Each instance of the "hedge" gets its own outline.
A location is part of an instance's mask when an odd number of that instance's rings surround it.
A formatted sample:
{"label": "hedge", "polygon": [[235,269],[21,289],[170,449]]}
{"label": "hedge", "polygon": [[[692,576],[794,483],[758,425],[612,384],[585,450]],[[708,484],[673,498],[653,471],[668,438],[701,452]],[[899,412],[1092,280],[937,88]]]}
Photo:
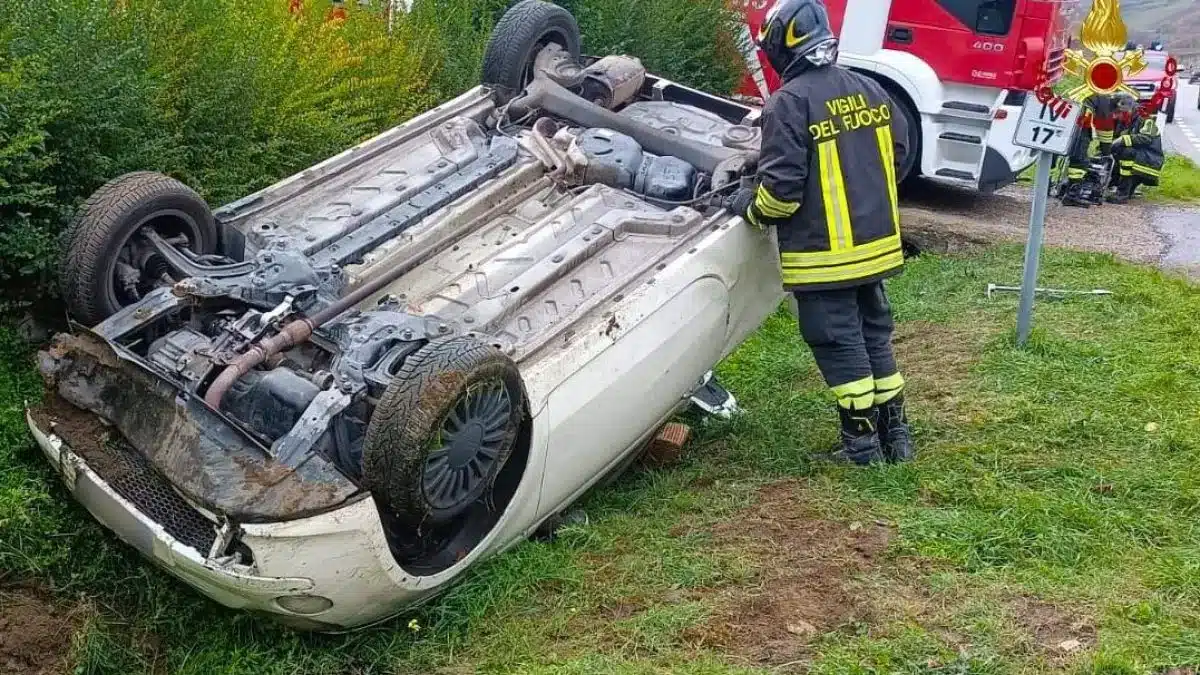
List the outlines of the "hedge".
{"label": "hedge", "polygon": [[[510,0],[417,0],[411,14],[396,16],[390,36],[382,10],[348,1],[345,21],[328,22],[329,0],[305,0],[294,15],[289,0],[38,0],[34,2],[0,2],[0,280],[5,290],[0,302],[42,299],[53,293],[59,232],[75,207],[103,182],[127,171],[147,169],[169,173],[197,189],[214,205],[233,200],[351,145],[475,85],[489,29]],[[730,14],[721,0],[564,0],[580,20],[588,53],[636,53],[656,72],[710,90],[729,91],[740,73],[740,62],[727,45]]]}

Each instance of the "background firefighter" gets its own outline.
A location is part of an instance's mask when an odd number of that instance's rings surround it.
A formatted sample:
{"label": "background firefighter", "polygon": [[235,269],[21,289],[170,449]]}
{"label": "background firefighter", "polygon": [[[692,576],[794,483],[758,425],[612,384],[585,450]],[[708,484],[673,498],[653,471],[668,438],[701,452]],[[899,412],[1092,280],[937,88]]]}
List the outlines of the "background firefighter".
{"label": "background firefighter", "polygon": [[1080,128],[1071,147],[1068,158],[1066,187],[1062,194],[1062,204],[1069,206],[1080,206],[1101,205],[1108,181],[1093,166],[1091,147],[1094,140],[1098,142],[1099,155],[1107,157],[1111,152],[1115,128],[1114,103],[1110,96],[1094,95],[1084,101],[1084,111]]}
{"label": "background firefighter", "polygon": [[1119,135],[1113,141],[1112,152],[1118,164],[1119,177],[1115,193],[1108,201],[1122,205],[1132,199],[1139,185],[1158,186],[1161,170],[1165,160],[1160,132],[1154,115],[1145,115],[1131,96],[1121,96],[1118,100]]}
{"label": "background firefighter", "polygon": [[776,72],[782,75],[783,85],[769,98],[762,115],[763,141],[756,187],[741,190],[731,205],[755,226],[777,226],[784,286],[797,298],[800,329],[839,405],[842,445],[833,458],[858,464],[911,459],[913,451],[903,403],[904,382],[892,353],[893,320],[882,280],[903,268],[895,171],[907,153],[905,123],[881,85],[835,64],[838,42],[830,26],[825,6],[818,0],[780,0],[765,18],[756,41]]}

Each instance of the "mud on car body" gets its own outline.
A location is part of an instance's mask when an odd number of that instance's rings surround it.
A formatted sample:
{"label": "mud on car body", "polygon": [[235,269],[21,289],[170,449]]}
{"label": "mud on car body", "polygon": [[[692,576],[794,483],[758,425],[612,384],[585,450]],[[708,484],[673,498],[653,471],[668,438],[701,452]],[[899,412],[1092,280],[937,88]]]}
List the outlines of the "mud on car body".
{"label": "mud on car body", "polygon": [[620,474],[657,430],[693,395],[706,372],[760,324],[781,299],[774,243],[724,209],[724,198],[752,173],[759,143],[754,110],[650,75],[633,57],[582,58],[575,19],[555,4],[524,0],[502,17],[487,48],[482,86],[269,188],[212,212],[194,191],[158,173],[129,174],[105,186],[82,208],[70,233],[63,292],[78,323],[39,357],[48,390],[45,404],[28,412],[33,433],[80,503],[121,538],[203,593],[228,606],[264,612],[297,627],[330,631],[366,625],[433,597],[478,561],[521,541],[605,478]]}

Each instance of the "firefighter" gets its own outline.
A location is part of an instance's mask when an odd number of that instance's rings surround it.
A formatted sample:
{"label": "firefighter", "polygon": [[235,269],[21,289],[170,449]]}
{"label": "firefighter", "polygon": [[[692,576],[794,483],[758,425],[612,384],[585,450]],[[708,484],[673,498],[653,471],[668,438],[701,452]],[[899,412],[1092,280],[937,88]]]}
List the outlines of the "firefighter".
{"label": "firefighter", "polygon": [[1111,97],[1103,95],[1094,95],[1083,101],[1084,111],[1080,128],[1069,151],[1067,169],[1067,183],[1062,194],[1062,203],[1067,206],[1087,207],[1101,204],[1107,185],[1093,168],[1091,149],[1092,141],[1097,140],[1099,153],[1102,157],[1110,154],[1115,122]]}
{"label": "firefighter", "polygon": [[911,459],[913,451],[904,405],[904,383],[890,346],[894,322],[882,280],[899,272],[903,265],[899,225],[896,173],[906,154],[907,127],[902,113],[877,82],[835,65],[838,43],[821,0],[779,0],[765,19],[755,41],[783,82],[766,104],[762,114],[762,149],[754,187],[742,189],[730,206],[754,226],[777,226],[784,287],[797,299],[800,332],[812,350],[821,373],[837,398],[842,444],[831,458],[857,464]]}
{"label": "firefighter", "polygon": [[1159,129],[1153,114],[1145,115],[1131,96],[1123,95],[1118,98],[1118,116],[1122,121],[1119,135],[1113,141],[1112,152],[1119,168],[1119,177],[1115,192],[1108,200],[1116,204],[1124,204],[1134,197],[1138,185],[1158,186],[1161,170],[1165,159]]}

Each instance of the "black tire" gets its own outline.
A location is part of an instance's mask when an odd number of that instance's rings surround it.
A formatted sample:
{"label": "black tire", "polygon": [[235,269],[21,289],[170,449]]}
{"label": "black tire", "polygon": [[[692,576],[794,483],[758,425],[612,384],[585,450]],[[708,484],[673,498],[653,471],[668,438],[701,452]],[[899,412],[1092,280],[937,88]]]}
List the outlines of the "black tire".
{"label": "black tire", "polygon": [[512,452],[525,411],[525,391],[516,364],[496,349],[471,338],[456,337],[427,344],[407,359],[379,401],[369,424],[363,447],[363,482],[373,495],[389,507],[397,519],[411,526],[446,524],[456,518],[487,493]]}
{"label": "black tire", "polygon": [[581,52],[580,30],[575,19],[566,9],[542,0],[521,0],[510,8],[495,25],[488,42],[483,61],[482,83],[493,88],[500,96],[502,101],[506,101],[521,92],[532,79],[534,61],[541,49],[550,43],[557,43],[578,60]]}
{"label": "black tire", "polygon": [[909,101],[906,95],[902,94],[895,86],[885,85],[885,89],[903,116],[906,124],[908,152],[902,165],[897,173],[897,182],[901,184],[920,175],[919,159],[922,151],[921,142],[921,120],[914,107]]}
{"label": "black tire", "polygon": [[135,172],[118,177],[96,190],[76,213],[64,236],[64,257],[60,276],[62,293],[73,319],[90,326],[98,324],[132,301],[120,293],[115,279],[117,260],[136,232],[145,227],[152,227],[162,235],[182,234],[187,237],[188,248],[198,254],[210,254],[216,251],[219,240],[217,227],[207,204],[198,194],[175,179],[155,172]]}
{"label": "black tire", "polygon": [[1165,118],[1166,124],[1170,124],[1174,123],[1176,109],[1177,95],[1172,95],[1165,106]]}

